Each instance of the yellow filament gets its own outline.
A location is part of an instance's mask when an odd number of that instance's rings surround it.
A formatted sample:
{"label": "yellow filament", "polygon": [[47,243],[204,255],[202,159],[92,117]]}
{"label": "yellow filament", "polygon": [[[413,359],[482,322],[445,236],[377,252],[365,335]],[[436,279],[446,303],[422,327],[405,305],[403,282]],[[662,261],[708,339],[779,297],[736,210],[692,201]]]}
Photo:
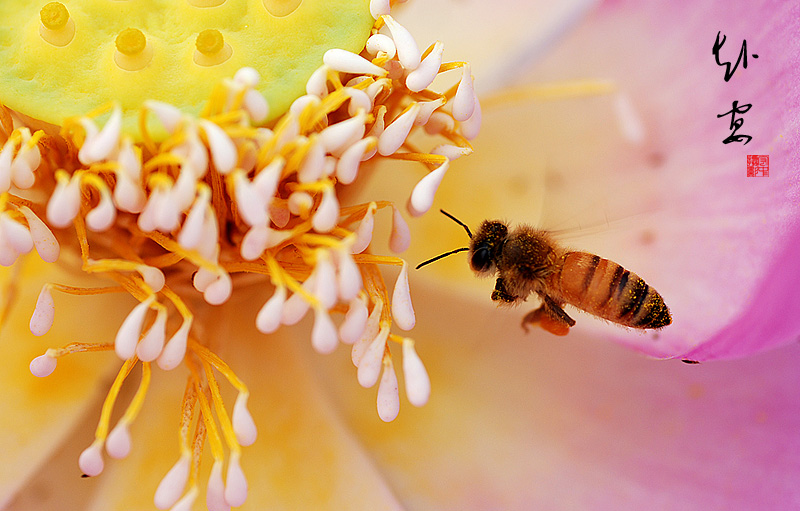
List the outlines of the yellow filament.
{"label": "yellow filament", "polygon": [[46,351],[46,355],[52,358],[59,358],[74,353],[104,351],[109,351],[114,349],[114,344],[110,343],[96,344],[75,342],[58,349],[51,348]]}
{"label": "yellow filament", "polygon": [[192,321],[194,316],[191,311],[188,307],[180,298],[177,294],[165,285],[162,289],[161,292],[165,297],[171,301],[185,321]]}
{"label": "yellow filament", "polygon": [[456,61],[457,62],[442,63],[439,69],[439,73],[442,73],[451,70],[463,67],[469,64],[468,62]]}
{"label": "yellow filament", "polygon": [[[195,387],[193,377],[187,378],[187,384],[181,404],[181,415],[179,432],[181,455],[189,455],[191,450],[189,435],[189,430],[194,416],[195,408],[197,401],[197,392]],[[198,425],[202,424],[201,420]]]}
{"label": "yellow filament", "polygon": [[213,352],[199,343],[194,339],[190,339],[190,348],[204,361],[209,363],[225,377],[238,392],[249,395],[249,392],[245,384],[239,379],[228,365]]}
{"label": "yellow filament", "polygon": [[166,250],[173,253],[180,254],[185,258],[189,260],[195,265],[203,268],[216,274],[220,272],[222,268],[218,265],[207,260],[203,257],[195,250],[187,250],[174,240],[157,231],[148,232],[146,233],[140,230],[135,226],[131,226],[130,230],[134,234],[147,237],[159,245]]}
{"label": "yellow filament", "polygon": [[134,355],[133,357],[125,361],[113,383],[107,395],[102,408],[98,425],[95,432],[95,438],[99,441],[104,441],[108,434],[110,418],[113,407],[122,385],[134,366],[138,362],[138,358]]}
{"label": "yellow filament", "polygon": [[197,401],[200,406],[202,421],[207,432],[213,458],[218,461],[224,460],[224,453],[221,439],[215,423],[213,419],[212,412],[203,388],[198,370],[194,362],[189,359],[185,360],[192,374],[193,381],[196,391]]}
{"label": "yellow filament", "polygon": [[142,375],[139,387],[125,413],[119,421],[128,424],[133,422],[141,409],[148,390],[151,379],[151,368],[149,362],[142,362]]}
{"label": "yellow filament", "polygon": [[202,359],[205,374],[211,394],[217,417],[219,421],[222,432],[231,454],[240,454],[241,448],[236,437],[233,427],[224,405],[219,389],[218,383],[213,373],[213,367],[208,361]]}
{"label": "yellow filament", "polygon": [[442,164],[448,159],[444,156],[425,153],[419,153],[414,152],[410,153],[395,153],[387,157],[400,160],[407,160],[420,162],[428,164],[437,165],[437,166]]}
{"label": "yellow filament", "polygon": [[[387,305],[389,301],[385,283],[377,265],[369,263],[363,263],[359,265],[362,276],[364,287],[374,304],[381,303]],[[391,324],[390,307],[384,305],[381,310],[381,316],[380,323],[382,327],[387,327]]]}
{"label": "yellow filament", "polygon": [[400,258],[392,256],[385,256],[360,253],[362,254],[352,254],[354,261],[359,264],[377,264],[401,266],[404,264],[404,260]]}
{"label": "yellow filament", "polygon": [[92,288],[84,288],[51,283],[46,285],[51,289],[67,294],[76,295],[96,295],[121,292],[127,291],[121,286],[116,286]]}

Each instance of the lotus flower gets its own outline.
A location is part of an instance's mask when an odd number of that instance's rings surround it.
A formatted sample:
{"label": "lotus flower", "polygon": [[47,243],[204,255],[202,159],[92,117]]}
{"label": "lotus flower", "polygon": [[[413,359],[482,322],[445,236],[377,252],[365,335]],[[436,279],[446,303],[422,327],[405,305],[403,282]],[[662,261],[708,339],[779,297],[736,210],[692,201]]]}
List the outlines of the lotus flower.
{"label": "lotus flower", "polygon": [[[582,315],[568,338],[555,340],[543,332],[526,336],[518,326],[521,310],[497,311],[488,298],[492,283],[471,280],[466,264],[456,256],[411,277],[418,326],[412,331],[434,390],[423,408],[407,408],[389,425],[375,415],[375,394],[359,389],[346,369],[351,355],[342,349],[320,357],[319,318],[263,336],[253,321],[277,291],[237,280],[236,290],[223,305],[206,306],[198,298],[184,300],[198,318],[192,332],[204,342],[189,345],[206,382],[191,399],[185,371],[142,370],[140,383],[123,389],[121,400],[139,417],[130,426],[133,445],[127,458],[107,464],[102,476],[81,480],[75,462],[98,437],[94,424],[112,424],[100,402],[118,372],[119,358],[109,352],[66,357],[50,377],[38,380],[27,374],[27,362],[55,340],[108,342],[134,313],[125,294],[85,293],[75,302],[56,298],[57,318],[43,342],[28,340],[30,310],[50,311],[46,283],[70,282],[56,290],[97,289],[98,282],[66,272],[48,273],[30,256],[4,279],[6,357],[0,378],[8,378],[2,450],[9,461],[0,477],[8,509],[147,509],[153,505],[153,490],[175,466],[187,434],[202,444],[206,434],[213,460],[233,428],[182,430],[188,401],[206,418],[214,404],[231,403],[240,383],[247,383],[249,414],[258,426],[258,439],[240,454],[224,451],[229,466],[241,466],[249,485],[246,509],[458,509],[781,508],[797,503],[798,349],[789,347],[741,360],[690,365],[646,358],[612,344],[609,339],[651,355],[703,361],[749,355],[792,341],[798,330],[793,311],[796,268],[788,258],[798,234],[794,221],[796,118],[780,116],[795,103],[796,48],[779,50],[776,41],[791,41],[796,13],[771,11],[765,30],[748,32],[750,16],[737,19],[731,7],[698,6],[692,16],[672,10],[617,3],[599,7],[544,56],[540,51],[583,11],[554,9],[536,23],[536,6],[519,2],[464,8],[460,19],[447,4],[411,3],[401,20],[420,41],[446,40],[446,26],[461,30],[477,18],[499,44],[473,46],[469,58],[479,83],[497,87],[517,68],[516,88],[487,92],[476,154],[455,161],[439,188],[435,204],[455,212],[471,225],[488,216],[547,225],[564,219],[602,227],[594,238],[581,237],[569,243],[613,259],[641,274],[665,296],[676,323],[655,335],[632,334]],[[388,199],[402,204],[424,174],[403,171],[382,162],[336,194],[343,204],[363,204],[350,224],[330,227],[354,231]],[[464,233],[435,214],[411,222],[412,247],[405,259],[415,261],[462,244]],[[741,35],[760,57],[725,83],[710,51],[716,31],[705,19],[724,24],[731,44]],[[727,123],[714,116],[729,109],[728,87],[765,116],[744,119],[755,140],[745,149],[722,145]],[[381,418],[398,405],[389,355],[377,395]],[[744,154],[770,154],[772,165],[770,178],[744,178]],[[324,188],[313,201],[295,198],[290,214],[307,217],[323,208]],[[212,488],[222,480],[207,453],[199,470]],[[326,264],[325,252],[312,252],[313,268],[288,273],[299,281]],[[370,252],[381,253],[381,239],[403,237],[382,232],[377,220]],[[138,282],[157,288],[158,274],[137,266]],[[85,145],[87,120],[73,122],[76,145]],[[87,311],[100,311],[103,319],[90,329],[78,318]],[[211,489],[227,499],[208,504],[225,508],[242,493]],[[202,141],[214,151],[215,127],[204,124]],[[383,284],[377,274],[362,270],[367,289]],[[430,194],[413,201],[411,212],[432,206]],[[246,182],[232,173],[228,187],[247,190]],[[397,260],[366,255],[359,266]],[[402,361],[415,360],[408,341],[402,341]],[[216,396],[215,375],[233,383]],[[437,19],[439,34],[427,36],[424,23]],[[392,303],[406,303],[402,278]],[[278,260],[289,271],[304,260]],[[70,186],[57,174],[50,188]],[[543,58],[529,73],[524,71],[534,56]],[[227,488],[242,479],[228,471]],[[393,309],[398,326],[409,318]],[[567,79],[571,85],[538,85]]]}

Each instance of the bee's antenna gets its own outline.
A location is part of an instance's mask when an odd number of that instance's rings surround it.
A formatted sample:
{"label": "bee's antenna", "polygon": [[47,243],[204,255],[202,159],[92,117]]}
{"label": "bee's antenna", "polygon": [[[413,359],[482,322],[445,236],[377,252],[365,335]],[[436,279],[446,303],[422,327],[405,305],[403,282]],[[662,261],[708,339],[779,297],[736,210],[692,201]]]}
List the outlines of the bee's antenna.
{"label": "bee's antenna", "polygon": [[446,216],[451,219],[459,225],[463,227],[466,231],[469,237],[472,238],[472,234],[468,226],[464,223],[442,209],[440,209],[440,212]]}
{"label": "bee's antenna", "polygon": [[416,269],[420,269],[420,268],[438,260],[450,255],[461,252],[469,250],[469,247],[462,247],[442,254],[425,261],[416,266]]}

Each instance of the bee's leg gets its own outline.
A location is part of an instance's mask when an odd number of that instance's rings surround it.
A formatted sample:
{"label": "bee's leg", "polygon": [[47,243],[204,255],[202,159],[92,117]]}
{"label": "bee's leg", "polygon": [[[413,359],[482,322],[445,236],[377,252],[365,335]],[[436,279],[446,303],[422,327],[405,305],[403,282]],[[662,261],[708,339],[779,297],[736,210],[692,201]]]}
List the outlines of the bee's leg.
{"label": "bee's leg", "polygon": [[515,302],[518,299],[512,295],[506,290],[504,282],[502,278],[497,278],[495,288],[490,298],[494,301],[509,303]]}
{"label": "bee's leg", "polygon": [[543,302],[542,306],[526,315],[522,321],[522,327],[527,333],[528,329],[527,324],[537,324],[550,333],[561,336],[566,335],[571,327],[575,325],[575,321],[565,312],[560,304],[548,296],[542,296]]}

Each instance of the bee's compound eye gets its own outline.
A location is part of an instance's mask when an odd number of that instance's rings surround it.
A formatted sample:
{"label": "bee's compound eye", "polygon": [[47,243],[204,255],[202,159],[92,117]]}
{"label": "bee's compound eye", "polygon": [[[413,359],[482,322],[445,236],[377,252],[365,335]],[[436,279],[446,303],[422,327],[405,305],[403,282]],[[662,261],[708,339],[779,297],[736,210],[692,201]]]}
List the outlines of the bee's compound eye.
{"label": "bee's compound eye", "polygon": [[491,264],[491,257],[489,249],[486,247],[480,247],[476,249],[471,258],[471,266],[474,271],[483,271],[488,270]]}

